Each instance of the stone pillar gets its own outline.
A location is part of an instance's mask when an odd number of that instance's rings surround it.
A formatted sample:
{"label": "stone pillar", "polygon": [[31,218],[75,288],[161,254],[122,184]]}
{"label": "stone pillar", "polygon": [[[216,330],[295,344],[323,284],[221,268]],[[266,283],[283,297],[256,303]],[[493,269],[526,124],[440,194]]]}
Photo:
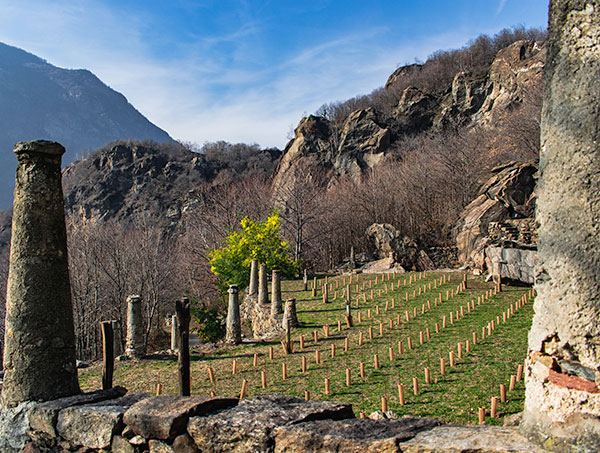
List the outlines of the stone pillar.
{"label": "stone pillar", "polygon": [[232,344],[241,344],[241,326],[238,293],[238,285],[230,285],[228,290],[229,296],[228,312],[226,320],[226,335],[225,342]]}
{"label": "stone pillar", "polygon": [[251,260],[250,280],[248,294],[251,297],[257,297],[258,291],[258,263],[256,259]]}
{"label": "stone pillar", "polygon": [[281,282],[280,278],[281,272],[280,270],[272,270],[272,283],[271,306],[271,312],[272,316],[283,313],[282,305],[281,290]]}
{"label": "stone pillar", "polygon": [[350,269],[355,269],[356,267],[355,251],[353,246],[351,246],[350,252],[349,265]]}
{"label": "stone pillar", "polygon": [[14,198],[9,273],[7,287],[6,316],[5,320],[4,377],[1,402],[7,407],[13,407],[24,401],[45,401],[76,394],[80,392],[77,378],[73,316],[67,253],[67,243],[61,177],[61,157],[65,150],[60,144],[46,141],[20,142],[13,148],[18,160]]}
{"label": "stone pillar", "polygon": [[141,357],[144,353],[142,316],[141,311],[141,297],[138,295],[130,295],[127,299],[127,327],[126,348],[125,353],[128,357],[136,359]]}
{"label": "stone pillar", "polygon": [[600,373],[600,192],[600,51],[598,45],[600,38],[600,4],[596,1],[568,0],[552,0],[550,4],[548,50],[545,69],[545,87],[541,131],[540,177],[537,189],[537,220],[540,224],[535,288],[538,294],[534,307],[535,315],[530,333],[526,378],[526,399],[521,428],[531,438],[548,450],[567,451],[598,451],[600,444]]}
{"label": "stone pillar", "polygon": [[259,304],[268,305],[269,302],[268,297],[268,288],[267,273],[266,264],[260,264],[259,277],[258,300]]}
{"label": "stone pillar", "polygon": [[299,326],[299,322],[297,317],[296,306],[296,299],[287,299],[285,303],[285,309],[283,317],[282,326],[285,330],[287,320],[289,319],[289,325],[294,328]]}
{"label": "stone pillar", "polygon": [[308,276],[307,271],[308,270],[304,269],[303,278],[303,290],[306,291],[307,291],[308,287]]}
{"label": "stone pillar", "polygon": [[178,331],[177,327],[178,325],[177,320],[177,316],[176,314],[171,316],[171,350],[175,352],[178,348],[178,343],[177,339],[178,335]]}

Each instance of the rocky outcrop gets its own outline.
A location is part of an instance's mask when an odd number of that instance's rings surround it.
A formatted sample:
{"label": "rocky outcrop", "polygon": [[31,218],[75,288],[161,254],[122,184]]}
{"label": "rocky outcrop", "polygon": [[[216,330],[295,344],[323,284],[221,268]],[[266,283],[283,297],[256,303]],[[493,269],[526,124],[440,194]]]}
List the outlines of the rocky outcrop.
{"label": "rocky outcrop", "polygon": [[[390,224],[373,224],[366,230],[366,234],[373,244],[382,265],[387,265],[389,270],[419,271],[433,269],[435,265],[424,250],[420,249],[415,241],[403,235]],[[369,264],[362,271],[380,272],[384,270]]]}
{"label": "rocky outcrop", "polygon": [[535,282],[535,275],[534,268],[537,251],[520,248],[490,247],[485,248],[485,261],[486,267],[492,275],[492,276],[532,284]]}
{"label": "rocky outcrop", "polygon": [[435,96],[424,92],[414,87],[407,87],[404,91],[400,100],[393,114],[396,120],[398,129],[410,133],[420,132],[427,129],[433,125],[433,122],[439,102]]}
{"label": "rocky outcrop", "polygon": [[[534,247],[535,232],[530,231],[535,203],[535,186],[537,175],[537,165],[530,163],[519,163],[515,162],[493,169],[493,175],[482,187],[477,198],[465,208],[457,225],[456,236],[459,263],[463,265],[481,270],[485,269],[485,248],[494,245],[501,245],[511,247],[518,247],[523,244],[529,248]],[[518,233],[521,223],[523,232],[520,237]],[[516,236],[508,234],[517,230]],[[493,228],[490,235],[490,224]]]}

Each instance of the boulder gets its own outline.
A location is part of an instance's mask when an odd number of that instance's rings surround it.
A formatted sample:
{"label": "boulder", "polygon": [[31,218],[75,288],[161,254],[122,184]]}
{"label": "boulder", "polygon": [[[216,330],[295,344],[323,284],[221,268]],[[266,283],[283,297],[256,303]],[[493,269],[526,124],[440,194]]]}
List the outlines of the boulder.
{"label": "boulder", "polygon": [[[505,237],[501,234],[494,237],[490,234],[490,224],[499,225],[508,231],[509,225],[504,223],[514,223],[515,219],[524,221],[532,219],[535,205],[535,188],[538,166],[533,163],[525,163],[513,162],[492,170],[492,175],[482,187],[477,198],[464,209],[457,224],[455,232],[458,251],[458,258],[461,265],[483,270],[485,266],[485,251],[486,247],[500,244],[505,239],[512,243],[512,248],[519,247],[519,242],[526,242],[517,232],[515,237]],[[528,235],[529,239],[536,236]],[[532,247],[536,244],[526,244]],[[528,225],[533,222],[526,222]]]}
{"label": "boulder", "polygon": [[440,425],[440,422],[432,419],[407,417],[396,420],[383,420],[379,421],[368,419],[327,420],[308,422],[280,427],[274,431],[275,443],[274,452],[374,452],[399,452],[398,443],[411,439],[420,432]]}
{"label": "boulder", "polygon": [[488,247],[485,250],[485,259],[487,268],[494,277],[519,281],[526,283],[533,284],[535,280],[534,268],[537,251],[518,248]]}
{"label": "boulder", "polygon": [[189,418],[195,416],[209,414],[218,410],[229,408],[236,405],[238,400],[234,398],[213,398],[201,396],[193,396],[187,397],[166,395],[147,398],[135,404],[125,412],[123,419],[125,424],[135,433],[147,439],[158,439],[162,440],[173,439],[177,436],[185,433],[187,424]]}
{"label": "boulder", "polygon": [[298,398],[281,395],[264,395],[252,399],[241,401],[238,406],[224,411],[218,414],[205,417],[192,417],[188,425],[188,431],[200,450],[204,450],[206,446],[210,446],[209,450],[215,453],[225,452],[272,451],[273,439],[272,431],[279,426],[287,426],[307,421],[322,420],[336,420],[354,418],[351,405],[347,404],[321,401],[305,401]]}
{"label": "boulder", "polygon": [[7,453],[17,453],[22,451],[29,440],[28,432],[29,426],[29,416],[32,409],[36,403],[32,402],[24,402],[12,408],[6,408],[0,405],[0,451]]}
{"label": "boulder", "polygon": [[375,248],[377,256],[381,259],[385,259],[392,260],[404,270],[409,271],[418,271],[434,269],[435,265],[424,250],[420,249],[415,241],[403,235],[390,224],[373,224],[366,230],[366,234],[372,242]]}

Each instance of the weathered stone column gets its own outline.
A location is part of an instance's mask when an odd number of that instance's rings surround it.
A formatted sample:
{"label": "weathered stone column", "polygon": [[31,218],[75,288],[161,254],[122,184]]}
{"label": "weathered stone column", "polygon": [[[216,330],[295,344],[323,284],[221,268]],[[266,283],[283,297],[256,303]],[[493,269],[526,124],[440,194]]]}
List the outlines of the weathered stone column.
{"label": "weathered stone column", "polygon": [[257,297],[258,291],[258,263],[256,259],[251,260],[250,280],[248,294],[251,297]]}
{"label": "weathered stone column", "polygon": [[226,335],[225,342],[232,344],[241,344],[241,325],[239,305],[238,294],[238,285],[230,285],[228,290],[229,296],[228,312],[226,320]]}
{"label": "weathered stone column", "polygon": [[127,327],[126,348],[125,353],[128,357],[138,359],[144,354],[143,333],[141,306],[141,297],[138,295],[130,295],[127,299]]}
{"label": "weathered stone column", "polygon": [[75,342],[69,272],[68,268],[67,245],[61,177],[61,157],[65,150],[60,144],[46,141],[20,142],[14,148],[18,161],[14,197],[9,275],[8,279],[5,326],[4,368],[5,372],[2,393],[2,404],[7,407],[13,407],[24,401],[45,401],[79,393],[75,353]]}
{"label": "weathered stone column", "polygon": [[283,317],[282,326],[285,330],[287,319],[289,319],[289,326],[294,328],[299,326],[299,322],[297,317],[296,306],[296,299],[287,299],[285,303],[285,309]]}
{"label": "weathered stone column", "polygon": [[177,339],[178,335],[178,328],[177,315],[175,315],[177,314],[171,315],[171,350],[175,352],[178,348],[178,343]]}
{"label": "weathered stone column", "polygon": [[550,6],[548,49],[545,71],[545,87],[541,129],[540,179],[538,186],[537,219],[540,224],[535,286],[538,294],[534,307],[535,315],[529,337],[529,351],[526,381],[526,398],[522,424],[522,430],[546,449],[564,451],[597,451],[600,447],[600,373],[600,222],[600,47],[600,5],[598,1],[569,0],[551,0]]}
{"label": "weathered stone column", "polygon": [[268,305],[269,302],[268,297],[268,288],[267,273],[266,264],[260,264],[259,277],[258,300],[259,304]]}
{"label": "weathered stone column", "polygon": [[281,271],[279,270],[273,270],[272,273],[271,310],[271,314],[275,315],[283,313],[282,305],[281,290],[281,279],[280,281]]}

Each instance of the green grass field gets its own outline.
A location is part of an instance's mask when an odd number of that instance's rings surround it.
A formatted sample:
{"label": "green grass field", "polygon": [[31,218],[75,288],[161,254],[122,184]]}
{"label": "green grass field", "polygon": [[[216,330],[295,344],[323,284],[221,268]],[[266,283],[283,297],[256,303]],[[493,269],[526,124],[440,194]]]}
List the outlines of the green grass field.
{"label": "green grass field", "polygon": [[[486,407],[488,424],[501,424],[503,417],[523,410],[524,386],[522,379],[507,395],[507,402],[498,404],[498,418],[489,417],[491,397],[500,395],[500,383],[509,388],[510,375],[516,375],[518,365],[523,363],[527,349],[527,337],[533,313],[528,287],[503,286],[502,291],[478,304],[494,286],[478,278],[469,277],[467,289],[453,296],[463,278],[461,273],[432,272],[425,275],[419,273],[391,275],[383,281],[383,275],[361,274],[358,293],[355,275],[351,284],[353,327],[348,329],[345,320],[345,299],[340,295],[348,276],[329,276],[330,303],[324,304],[321,291],[313,298],[310,289],[304,293],[302,281],[283,281],[283,299],[295,297],[301,327],[293,330],[294,352],[286,356],[279,342],[246,344],[217,352],[210,357],[192,353],[192,394],[208,394],[212,391],[221,396],[239,396],[243,380],[247,380],[247,397],[268,393],[280,393],[304,397],[307,390],[311,398],[352,403],[356,414],[382,409],[382,396],[387,397],[388,408],[400,415],[427,416],[449,423],[473,424],[478,422],[478,407]],[[120,362],[116,364],[114,384],[126,386],[130,391],[154,392],[158,383],[162,384],[164,393],[177,394],[176,360],[143,360],[138,362]],[[87,390],[99,389],[101,370],[96,366],[82,372],[80,378],[82,387]],[[501,323],[482,341],[482,328],[499,318]],[[405,405],[399,404],[398,383],[404,385]],[[418,395],[413,395],[413,380],[416,376],[419,383]],[[503,323],[503,316],[513,304],[514,313]],[[440,374],[440,358],[445,360],[446,374]],[[431,383],[425,383],[425,367],[430,369]],[[454,350],[455,366],[450,367],[449,352]],[[209,380],[208,367],[214,369],[215,383]],[[261,371],[266,374],[267,388],[261,386]],[[350,370],[351,386],[346,386],[346,369]],[[528,301],[518,310],[516,303],[524,297]],[[462,343],[462,358],[458,359],[458,342]],[[330,394],[325,393],[325,378],[330,384]],[[283,380],[282,369],[285,362],[288,377]],[[306,358],[307,370],[302,372],[302,357]],[[304,348],[300,351],[299,342],[301,334],[304,338]],[[237,359],[237,373],[232,373],[233,361]],[[325,338],[324,325],[329,325],[329,337]],[[318,332],[318,343],[313,342],[314,330]],[[466,352],[466,340],[471,341],[470,352]],[[374,366],[374,355],[378,355],[379,367]],[[315,363],[316,350],[320,355],[320,364]],[[473,345],[473,332],[477,332],[477,344]],[[361,363],[364,363],[364,379],[360,375]],[[342,330],[338,332],[338,320],[342,321]],[[407,348],[409,336],[414,348]],[[346,337],[350,350],[344,351]],[[258,358],[257,367],[253,364],[255,353]],[[268,358],[270,347],[273,351],[273,359]],[[441,332],[434,333],[437,322]],[[404,351],[398,353],[400,340]],[[359,346],[360,333],[365,341]],[[446,328],[441,327],[446,316]],[[393,351],[393,361],[390,356],[390,347]],[[373,338],[368,337],[372,327]],[[383,336],[379,331],[383,323]],[[423,344],[419,343],[423,331]],[[335,357],[331,356],[335,344]],[[430,338],[425,334],[429,327]]]}

